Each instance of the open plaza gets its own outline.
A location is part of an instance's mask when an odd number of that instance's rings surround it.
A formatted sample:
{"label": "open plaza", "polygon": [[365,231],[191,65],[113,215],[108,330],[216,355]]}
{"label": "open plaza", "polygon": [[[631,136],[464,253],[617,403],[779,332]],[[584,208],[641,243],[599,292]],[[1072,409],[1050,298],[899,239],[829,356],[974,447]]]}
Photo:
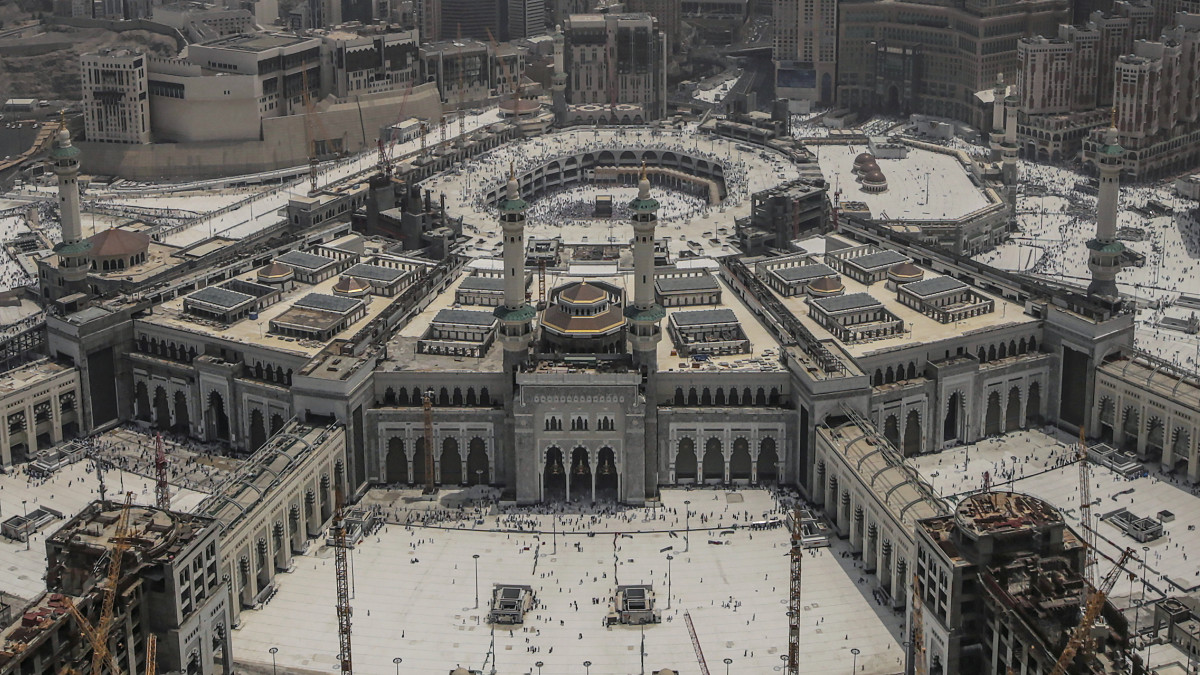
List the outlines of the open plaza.
{"label": "open plaza", "polygon": [[[725,659],[732,659],[731,673],[778,673],[787,650],[787,619],[789,531],[783,527],[752,531],[750,523],[781,515],[777,494],[763,489],[663,490],[661,504],[644,508],[609,507],[568,511],[552,508],[475,510],[472,501],[443,493],[442,499],[455,507],[432,518],[418,491],[372,490],[363,501],[382,510],[387,524],[353,549],[354,662],[365,672],[388,673],[399,656],[401,674],[449,671],[460,665],[490,673],[493,658],[498,673],[536,673],[539,661],[545,673],[584,673],[587,660],[592,674],[612,675],[675,669],[682,673],[700,672],[685,616],[689,614],[709,671],[722,672]],[[803,673],[848,671],[856,657],[862,673],[901,673],[903,616],[877,601],[847,546],[836,540],[831,548],[810,548],[804,558]],[[294,572],[281,576],[278,594],[260,610],[245,612],[233,639],[239,662],[269,666],[273,646],[279,667],[290,672],[326,672],[336,664],[337,644],[332,550],[322,548],[296,560]],[[618,585],[651,584],[662,622],[644,626],[605,625]],[[537,603],[519,626],[488,625],[487,614],[493,584],[532,586]]]}

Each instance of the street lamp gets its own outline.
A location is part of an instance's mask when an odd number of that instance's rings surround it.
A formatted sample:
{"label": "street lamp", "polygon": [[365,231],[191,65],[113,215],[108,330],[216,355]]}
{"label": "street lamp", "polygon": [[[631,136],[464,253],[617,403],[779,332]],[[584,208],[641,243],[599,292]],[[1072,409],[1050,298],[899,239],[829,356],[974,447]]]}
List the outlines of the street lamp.
{"label": "street lamp", "polygon": [[[1143,553],[1142,564],[1143,586],[1141,600],[1139,604],[1136,616],[1140,616],[1140,610],[1144,607],[1147,587],[1147,565],[1149,546],[1142,546]],[[1150,650],[1150,645],[1147,643],[1147,653],[1145,666],[1149,673]]]}
{"label": "street lamp", "polygon": [[478,564],[479,554],[474,554],[473,556],[475,568],[475,608],[478,609],[479,607]]}
{"label": "street lamp", "polygon": [[851,651],[853,658],[852,673],[857,672],[857,657],[861,651],[857,648],[853,648],[849,651]]}
{"label": "street lamp", "polygon": [[542,668],[544,664],[545,663],[541,661],[537,661],[534,665],[538,668],[538,675],[541,675],[541,668]]}
{"label": "street lamp", "polygon": [[672,586],[671,585],[672,581],[671,572],[671,561],[675,558],[671,555],[667,555],[666,557],[668,564],[668,602],[667,609],[670,609],[671,605]]}
{"label": "street lamp", "polygon": [[690,551],[690,500],[685,500],[685,552]]}
{"label": "street lamp", "polygon": [[585,675],[590,675],[590,667],[593,663],[589,660],[586,660],[582,663],[585,667]]}
{"label": "street lamp", "polygon": [[23,510],[25,521],[23,525],[25,531],[26,541],[26,550],[29,551],[30,549],[31,528],[29,526],[27,507],[27,500],[22,500]]}
{"label": "street lamp", "polygon": [[402,657],[396,657],[392,660],[396,667],[395,671],[397,675],[399,675],[399,667],[402,662]]}
{"label": "street lamp", "polygon": [[730,666],[734,659],[727,657],[723,659],[723,662],[726,666],[726,675],[729,675],[729,670]]}
{"label": "street lamp", "polygon": [[276,675],[276,655],[279,650],[278,647],[272,647],[268,650],[272,657],[272,671],[273,675]]}

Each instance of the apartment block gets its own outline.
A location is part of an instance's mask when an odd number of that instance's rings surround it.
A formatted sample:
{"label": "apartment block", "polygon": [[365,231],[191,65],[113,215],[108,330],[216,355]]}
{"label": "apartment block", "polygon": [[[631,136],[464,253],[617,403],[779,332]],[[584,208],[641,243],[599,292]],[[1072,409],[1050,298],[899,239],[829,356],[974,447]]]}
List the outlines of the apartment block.
{"label": "apartment block", "polygon": [[[639,118],[645,121],[662,118],[666,110],[666,40],[654,17],[647,14],[577,14],[569,17],[564,27],[565,46],[564,67],[567,74],[566,102],[572,106],[586,105],[609,111],[619,120],[628,115],[631,121]],[[629,107],[618,116],[612,108],[618,105]]]}
{"label": "apartment block", "polygon": [[147,66],[145,55],[129,50],[116,49],[81,55],[82,104],[86,139],[93,142],[137,144],[149,143],[150,135]]}

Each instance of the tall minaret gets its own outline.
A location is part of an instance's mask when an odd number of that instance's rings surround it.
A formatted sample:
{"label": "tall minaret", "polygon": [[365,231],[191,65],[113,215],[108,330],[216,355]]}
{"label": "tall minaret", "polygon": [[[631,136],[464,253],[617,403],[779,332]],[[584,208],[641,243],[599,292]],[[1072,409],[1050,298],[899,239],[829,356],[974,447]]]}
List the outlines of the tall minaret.
{"label": "tall minaret", "polygon": [[80,211],[80,196],[78,183],[80,150],[72,145],[70,133],[63,118],[50,154],[53,170],[57,177],[62,241],[54,249],[59,258],[59,271],[67,285],[77,284],[85,280],[89,265],[87,254],[92,242],[83,238]]}
{"label": "tall minaret", "polygon": [[1004,102],[1007,89],[1004,84],[1003,74],[998,73],[995,85],[993,89],[992,124],[990,135],[990,158],[993,163],[1001,160],[1001,147],[1005,137],[1004,113],[1005,115]]}
{"label": "tall minaret", "polygon": [[1104,143],[1097,152],[1100,178],[1095,237],[1086,243],[1090,253],[1088,265],[1092,276],[1092,281],[1088,288],[1089,295],[1117,298],[1119,294],[1116,285],[1116,276],[1121,269],[1126,266],[1124,245],[1116,239],[1119,192],[1119,178],[1124,150],[1118,143],[1115,114],[1115,109],[1113,123],[1105,133]]}
{"label": "tall minaret", "polygon": [[1004,101],[1006,110],[1005,114],[1004,137],[1002,147],[1002,178],[1004,183],[1008,188],[1014,195],[1018,177],[1018,166],[1017,162],[1019,149],[1017,143],[1017,109],[1019,101],[1017,95],[1008,95]]}
{"label": "tall minaret", "polygon": [[527,204],[520,196],[514,169],[510,166],[506,198],[499,206],[503,240],[504,304],[496,309],[494,313],[501,322],[501,341],[505,354],[506,371],[511,372],[520,364],[527,361],[535,311],[525,300],[525,259],[524,228]]}
{"label": "tall minaret", "polygon": [[632,202],[633,216],[634,296],[632,305],[625,310],[629,321],[629,338],[636,362],[650,373],[655,369],[657,344],[662,339],[660,321],[665,315],[663,308],[655,303],[654,248],[654,239],[659,203],[650,197],[650,184],[644,162],[639,181],[639,196]]}

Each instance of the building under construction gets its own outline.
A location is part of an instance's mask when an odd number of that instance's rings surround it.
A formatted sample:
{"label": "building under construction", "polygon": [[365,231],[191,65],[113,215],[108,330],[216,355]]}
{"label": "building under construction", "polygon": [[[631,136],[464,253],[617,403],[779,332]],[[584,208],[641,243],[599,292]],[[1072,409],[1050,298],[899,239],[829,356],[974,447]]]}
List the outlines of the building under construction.
{"label": "building under construction", "polygon": [[[987,673],[1020,675],[1055,672],[1056,663],[1068,647],[1084,613],[1084,598],[1094,598],[1096,591],[1083,577],[1085,545],[1065,524],[1062,515],[1049,503],[1021,493],[982,492],[962,500],[953,514],[920,520],[917,529],[917,577],[922,598],[914,603],[913,624],[922,626],[913,649],[915,671],[938,675],[950,673]],[[1117,665],[1124,661],[1128,635],[1126,621],[1116,609],[1106,603],[1087,638],[1076,645],[1075,659],[1066,672],[1096,674],[1122,672]]]}
{"label": "building under construction", "polygon": [[[13,623],[0,629],[0,673],[30,675],[97,672],[96,664],[109,673],[145,673],[148,640],[154,636],[157,671],[202,675],[231,672],[227,581],[219,574],[220,544],[215,520],[151,507],[96,501],[47,539],[47,592],[14,615]],[[103,646],[101,655],[94,654],[96,644]],[[110,589],[115,589],[111,602],[106,602]],[[113,555],[121,556],[118,564],[114,564]]]}

